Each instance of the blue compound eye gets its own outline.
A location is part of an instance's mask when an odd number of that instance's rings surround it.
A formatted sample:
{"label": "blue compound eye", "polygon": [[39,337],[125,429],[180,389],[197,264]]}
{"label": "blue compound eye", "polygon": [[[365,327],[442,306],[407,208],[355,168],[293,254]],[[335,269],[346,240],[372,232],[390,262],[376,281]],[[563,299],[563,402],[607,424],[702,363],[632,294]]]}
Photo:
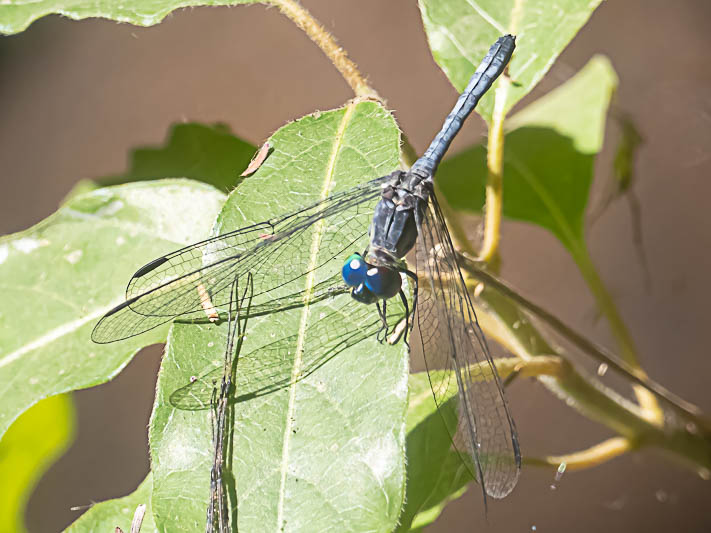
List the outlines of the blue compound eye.
{"label": "blue compound eye", "polygon": [[367,289],[364,284],[361,284],[356,287],[352,289],[351,294],[354,299],[359,302],[366,304],[370,304],[374,303],[378,300],[378,296],[377,296]]}
{"label": "blue compound eye", "polygon": [[399,272],[389,267],[383,266],[378,267],[371,267],[367,269],[365,284],[366,288],[375,295],[380,298],[387,299],[396,295],[400,291],[401,285],[401,278]]}
{"label": "blue compound eye", "polygon": [[352,254],[345,262],[342,268],[342,275],[343,279],[348,286],[356,287],[364,283],[368,267],[368,266],[360,254]]}

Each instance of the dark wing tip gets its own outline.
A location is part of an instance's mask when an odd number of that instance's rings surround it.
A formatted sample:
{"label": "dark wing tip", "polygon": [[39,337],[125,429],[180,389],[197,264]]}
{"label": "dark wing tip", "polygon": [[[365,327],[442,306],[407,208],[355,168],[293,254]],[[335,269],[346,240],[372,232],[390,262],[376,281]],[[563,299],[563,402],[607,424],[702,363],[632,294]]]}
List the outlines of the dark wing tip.
{"label": "dark wing tip", "polygon": [[127,335],[121,332],[121,330],[111,326],[113,320],[111,317],[127,308],[139,298],[135,297],[125,301],[108,311],[97,323],[93,329],[91,334],[91,338],[94,343],[101,344],[106,344],[117,341],[123,340],[135,335]]}
{"label": "dark wing tip", "polygon": [[152,271],[159,266],[168,261],[168,257],[163,256],[151,261],[145,265],[141,267],[134,273],[133,278],[139,278]]}

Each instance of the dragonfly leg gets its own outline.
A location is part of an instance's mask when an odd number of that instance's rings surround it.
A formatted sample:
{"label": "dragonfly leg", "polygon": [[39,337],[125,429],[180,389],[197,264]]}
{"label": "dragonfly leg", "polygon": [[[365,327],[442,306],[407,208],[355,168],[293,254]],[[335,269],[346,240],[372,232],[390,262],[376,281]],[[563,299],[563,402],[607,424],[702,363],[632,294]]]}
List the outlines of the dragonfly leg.
{"label": "dragonfly leg", "polygon": [[[403,270],[402,272],[412,279],[414,286],[412,312],[408,315],[413,317],[413,320],[409,321],[410,332],[414,326],[414,315],[417,309],[418,297],[419,292],[418,289],[418,279],[417,274],[409,270]],[[404,294],[402,296],[404,299]],[[407,310],[407,304],[406,307]]]}
{"label": "dragonfly leg", "polygon": [[384,299],[381,306],[380,302],[376,302],[376,306],[381,320],[381,327],[376,336],[379,343],[383,343],[387,337],[388,328],[386,314],[386,302]]}
{"label": "dragonfly leg", "polygon": [[412,313],[410,313],[408,303],[404,291],[400,290],[399,295],[402,301],[405,308],[405,327],[403,331],[403,341],[405,345],[409,348],[408,335],[409,330],[411,329],[414,317],[412,317]]}

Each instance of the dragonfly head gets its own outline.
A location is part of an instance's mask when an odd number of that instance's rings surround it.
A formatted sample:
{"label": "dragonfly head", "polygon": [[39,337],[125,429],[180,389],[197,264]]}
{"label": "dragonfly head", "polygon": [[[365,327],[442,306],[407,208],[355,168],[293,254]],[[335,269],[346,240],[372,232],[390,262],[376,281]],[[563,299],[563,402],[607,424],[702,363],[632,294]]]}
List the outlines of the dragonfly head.
{"label": "dragonfly head", "polygon": [[368,264],[360,254],[352,254],[345,262],[342,268],[342,276],[346,284],[352,288],[351,293],[354,299],[363,303],[373,303],[380,299],[388,299],[398,294],[402,284],[400,273],[396,269],[389,266],[376,266]]}

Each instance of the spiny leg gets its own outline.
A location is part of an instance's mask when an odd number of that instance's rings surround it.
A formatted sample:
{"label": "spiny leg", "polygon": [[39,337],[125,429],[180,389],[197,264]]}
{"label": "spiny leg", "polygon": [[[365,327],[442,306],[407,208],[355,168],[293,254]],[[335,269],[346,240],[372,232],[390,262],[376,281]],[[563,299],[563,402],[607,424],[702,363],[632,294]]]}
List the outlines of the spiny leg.
{"label": "spiny leg", "polygon": [[379,316],[381,320],[381,326],[377,334],[376,333],[376,338],[378,342],[382,344],[386,337],[387,331],[387,323],[384,309],[385,303],[384,300],[382,308],[380,302],[376,302],[376,307],[378,311]]}
{"label": "spiny leg", "polygon": [[405,327],[403,331],[403,341],[405,345],[409,348],[408,337],[408,331],[410,330],[412,322],[408,304],[406,296],[403,290],[399,290],[399,295],[403,304],[405,308]]}
{"label": "spiny leg", "polygon": [[402,270],[406,275],[413,280],[414,287],[413,294],[413,301],[412,310],[410,314],[413,318],[410,322],[409,320],[410,333],[414,325],[414,317],[417,307],[419,291],[418,290],[419,286],[417,274],[409,270]]}

